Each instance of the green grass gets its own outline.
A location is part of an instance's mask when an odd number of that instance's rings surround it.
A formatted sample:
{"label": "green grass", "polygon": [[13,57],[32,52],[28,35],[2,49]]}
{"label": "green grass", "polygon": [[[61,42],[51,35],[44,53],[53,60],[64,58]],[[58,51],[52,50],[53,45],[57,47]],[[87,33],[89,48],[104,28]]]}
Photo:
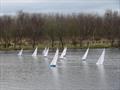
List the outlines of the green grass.
{"label": "green grass", "polygon": [[[110,41],[106,40],[101,40],[97,41],[89,41],[89,45],[88,47],[88,43],[87,45],[88,41],[83,41],[82,48],[79,43],[75,45],[72,44],[72,42],[67,43],[66,42],[64,46],[66,46],[71,49],[75,49],[86,48],[90,47],[88,48],[115,48],[113,47],[112,47]],[[30,43],[24,42],[22,43],[24,44],[22,44],[20,49],[19,44],[18,46],[17,44],[15,49],[14,46],[10,46],[9,48],[4,48],[3,45],[4,47],[3,43],[1,46],[0,44],[0,50],[6,51],[13,50],[20,50],[22,48],[25,50],[33,50],[34,49]],[[51,50],[52,46],[51,44],[48,40],[48,42],[42,43],[37,44],[36,46],[40,49],[44,49],[45,47],[49,47]],[[57,42],[54,42],[54,48],[53,46],[54,49],[58,48],[62,48],[61,43],[60,45],[59,41],[55,41]],[[13,43],[12,45],[14,45]]]}
{"label": "green grass", "polygon": [[[112,48],[110,44],[111,43],[90,43],[89,46],[89,48]],[[66,44],[64,45],[71,49],[77,49],[84,48],[88,48],[88,45],[86,43],[82,45],[82,46],[81,48],[79,44],[74,45],[70,44]],[[8,48],[0,47],[0,50],[3,51],[15,50],[19,50],[21,48],[18,46],[17,45],[15,49],[13,46],[11,46]],[[39,44],[36,46],[40,49],[42,49],[46,47],[52,48],[51,44],[50,43],[48,44]],[[33,47],[30,45],[22,45],[21,47],[25,50],[33,50]],[[62,48],[60,44],[55,43],[54,48]]]}

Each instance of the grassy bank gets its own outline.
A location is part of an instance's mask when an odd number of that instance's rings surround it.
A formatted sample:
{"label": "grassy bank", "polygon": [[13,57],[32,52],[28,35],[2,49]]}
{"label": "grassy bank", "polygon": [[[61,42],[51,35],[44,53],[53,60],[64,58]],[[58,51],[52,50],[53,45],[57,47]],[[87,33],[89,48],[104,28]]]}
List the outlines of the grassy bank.
{"label": "grassy bank", "polygon": [[[91,48],[119,48],[116,46],[111,46],[111,44],[109,43],[90,43],[89,45],[85,44],[83,44],[81,48],[80,44],[73,45],[71,44],[67,44],[63,45],[66,46],[66,47],[71,49],[75,49],[88,48],[88,47]],[[0,47],[0,51],[5,51],[14,50],[18,50],[22,48],[25,50],[30,50],[35,49],[30,45],[21,45],[21,47],[17,46],[16,47],[16,48],[12,46],[8,47],[9,48]],[[50,49],[55,48],[61,48],[63,47],[59,44],[55,44],[53,48],[51,44],[39,44],[35,46],[38,47],[40,49],[44,49],[45,47],[49,47]]]}

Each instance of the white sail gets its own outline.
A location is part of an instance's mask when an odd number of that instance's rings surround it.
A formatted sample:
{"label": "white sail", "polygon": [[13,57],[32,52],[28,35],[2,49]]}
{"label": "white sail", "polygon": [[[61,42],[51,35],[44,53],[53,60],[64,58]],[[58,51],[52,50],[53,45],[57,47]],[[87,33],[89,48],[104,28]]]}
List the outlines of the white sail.
{"label": "white sail", "polygon": [[45,55],[47,48],[44,49],[42,54]]}
{"label": "white sail", "polygon": [[88,48],[82,58],[82,60],[85,60],[87,57],[89,50],[89,48]]}
{"label": "white sail", "polygon": [[56,67],[57,62],[59,53],[59,50],[57,49],[52,61],[50,65],[52,67]]}
{"label": "white sail", "polygon": [[37,48],[36,48],[32,55],[33,56],[37,56]]}
{"label": "white sail", "polygon": [[66,46],[61,54],[60,58],[64,58],[65,54],[66,55],[67,48]]}
{"label": "white sail", "polygon": [[105,48],[103,51],[96,64],[98,65],[103,64],[105,55]]}
{"label": "white sail", "polygon": [[23,49],[21,49],[18,54],[20,57],[22,55]]}
{"label": "white sail", "polygon": [[48,56],[49,48],[47,48],[45,52],[44,56]]}

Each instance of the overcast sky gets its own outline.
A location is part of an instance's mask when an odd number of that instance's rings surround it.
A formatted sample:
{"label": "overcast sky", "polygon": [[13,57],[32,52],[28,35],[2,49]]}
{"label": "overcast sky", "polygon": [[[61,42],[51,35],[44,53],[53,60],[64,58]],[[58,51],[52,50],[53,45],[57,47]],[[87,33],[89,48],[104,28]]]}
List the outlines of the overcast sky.
{"label": "overcast sky", "polygon": [[17,11],[22,10],[28,12],[34,12],[51,13],[57,13],[55,12],[66,14],[77,13],[81,12],[88,13],[95,13],[102,14],[106,11],[105,10],[109,9],[118,11],[120,9],[120,5],[119,7],[120,1],[118,0],[0,0],[0,14],[15,14]]}

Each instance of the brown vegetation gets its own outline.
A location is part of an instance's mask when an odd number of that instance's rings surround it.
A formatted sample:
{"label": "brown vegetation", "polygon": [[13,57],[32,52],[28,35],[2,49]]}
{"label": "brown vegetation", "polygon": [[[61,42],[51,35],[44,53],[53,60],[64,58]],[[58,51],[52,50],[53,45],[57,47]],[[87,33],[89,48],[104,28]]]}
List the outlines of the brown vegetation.
{"label": "brown vegetation", "polygon": [[60,47],[64,47],[66,45],[73,45],[74,47],[78,47],[76,46],[79,45],[79,47],[83,47],[86,43],[87,46],[91,44],[91,41],[94,45],[96,42],[102,43],[100,42],[105,43],[105,42],[110,43],[110,46],[113,47],[120,47],[120,14],[117,12],[116,11],[112,12],[111,10],[107,10],[105,14],[102,16],[90,14],[74,14],[70,15],[52,14],[33,14],[25,13],[21,11],[15,16],[9,16],[3,15],[5,16],[0,16],[0,42],[1,48],[8,48],[12,47],[17,48],[19,47],[20,48],[23,46],[30,46],[30,44],[33,48],[37,45],[43,44],[44,45],[51,45],[53,48],[56,44],[57,43]]}

